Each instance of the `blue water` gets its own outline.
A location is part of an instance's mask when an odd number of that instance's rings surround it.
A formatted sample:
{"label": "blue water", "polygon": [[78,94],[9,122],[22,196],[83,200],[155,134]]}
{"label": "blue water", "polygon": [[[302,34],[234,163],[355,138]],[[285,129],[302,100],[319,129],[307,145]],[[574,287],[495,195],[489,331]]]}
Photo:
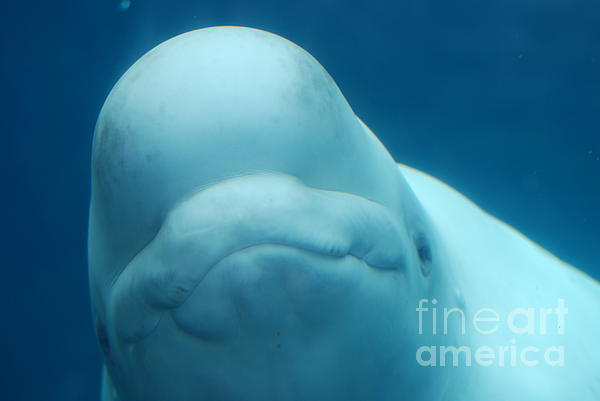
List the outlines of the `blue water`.
{"label": "blue water", "polygon": [[269,30],[292,40],[312,53],[335,79],[358,115],[373,129],[398,161],[420,168],[456,187],[485,209],[506,221],[568,262],[600,279],[600,100],[600,3],[589,0],[550,0],[366,1],[308,0],[292,3],[276,1],[167,1],[149,0],[86,2],[12,2],[3,4],[0,64],[1,111],[0,127],[5,151],[2,158],[4,227],[2,261],[2,362],[0,366],[1,400],[43,401],[97,400],[101,365],[89,312],[86,265],[86,240],[90,149],[95,118],[107,93],[126,68],[149,49],[176,34],[211,25],[245,25]]}

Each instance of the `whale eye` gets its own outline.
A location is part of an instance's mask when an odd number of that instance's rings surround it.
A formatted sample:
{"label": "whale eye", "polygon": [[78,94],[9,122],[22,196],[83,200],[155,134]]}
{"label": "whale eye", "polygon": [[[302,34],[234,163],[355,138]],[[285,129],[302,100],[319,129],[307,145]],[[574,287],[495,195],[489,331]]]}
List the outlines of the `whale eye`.
{"label": "whale eye", "polygon": [[422,232],[418,232],[414,237],[414,242],[420,262],[421,267],[421,271],[424,276],[428,276],[430,274],[432,266],[432,253],[430,245],[428,240],[426,236]]}

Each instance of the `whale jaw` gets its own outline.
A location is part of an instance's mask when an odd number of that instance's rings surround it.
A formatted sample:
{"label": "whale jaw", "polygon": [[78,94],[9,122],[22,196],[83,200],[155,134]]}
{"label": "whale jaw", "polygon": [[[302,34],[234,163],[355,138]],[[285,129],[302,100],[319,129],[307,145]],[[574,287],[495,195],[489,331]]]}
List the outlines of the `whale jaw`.
{"label": "whale jaw", "polygon": [[[364,396],[383,387],[383,382],[390,381],[398,359],[409,359],[397,342],[408,324],[397,311],[409,307],[411,273],[419,272],[414,262],[416,251],[408,246],[408,238],[401,224],[380,205],[354,195],[313,189],[290,177],[274,174],[262,174],[235,178],[204,189],[183,201],[168,217],[159,233],[119,276],[112,291],[110,338],[115,359],[108,367],[117,388],[128,392],[128,400],[164,400],[168,391],[170,400],[226,399],[303,399],[284,392],[322,399],[351,399],[354,393]],[[181,397],[172,395],[174,375],[180,384]],[[339,367],[356,359],[362,361],[356,367],[340,371]],[[244,378],[237,386],[231,378],[236,376]],[[190,394],[206,394],[200,398],[191,398]],[[348,383],[358,383],[355,389],[348,388]],[[234,392],[245,387],[244,394]]]}

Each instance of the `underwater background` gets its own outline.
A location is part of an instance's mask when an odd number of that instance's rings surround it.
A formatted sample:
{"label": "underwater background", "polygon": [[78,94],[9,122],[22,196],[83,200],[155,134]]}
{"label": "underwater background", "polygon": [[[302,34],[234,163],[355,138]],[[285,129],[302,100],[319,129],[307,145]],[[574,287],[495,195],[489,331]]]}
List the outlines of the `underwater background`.
{"label": "underwater background", "polygon": [[461,191],[487,211],[510,224],[564,260],[600,280],[600,2],[589,0],[482,0],[314,1],[169,1],[147,0],[119,1],[64,1],[3,2],[0,65],[1,114],[3,247],[0,284],[2,297],[0,386],[2,400],[53,401],[98,400],[101,362],[91,321],[86,266],[87,217],[90,192],[90,153],[95,119],[111,87],[134,61],[164,40],[185,31],[213,25],[243,25],[272,31],[294,42],[314,55],[335,79],[355,111],[378,136],[397,160],[428,172]]}

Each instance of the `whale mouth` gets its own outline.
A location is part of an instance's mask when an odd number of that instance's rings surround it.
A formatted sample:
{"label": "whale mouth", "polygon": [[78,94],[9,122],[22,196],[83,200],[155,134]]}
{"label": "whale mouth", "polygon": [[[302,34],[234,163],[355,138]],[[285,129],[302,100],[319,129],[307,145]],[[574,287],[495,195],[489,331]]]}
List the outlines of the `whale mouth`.
{"label": "whale mouth", "polygon": [[223,181],[203,189],[184,200],[170,212],[156,237],[134,259],[123,272],[114,289],[115,307],[120,325],[127,327],[125,336],[137,341],[157,325],[159,311],[181,307],[213,268],[239,252],[264,245],[278,246],[333,258],[353,257],[372,268],[386,270],[400,270],[405,266],[409,250],[408,237],[404,223],[382,205],[352,194],[316,189],[306,186],[299,180],[289,175],[268,173],[242,176]]}

